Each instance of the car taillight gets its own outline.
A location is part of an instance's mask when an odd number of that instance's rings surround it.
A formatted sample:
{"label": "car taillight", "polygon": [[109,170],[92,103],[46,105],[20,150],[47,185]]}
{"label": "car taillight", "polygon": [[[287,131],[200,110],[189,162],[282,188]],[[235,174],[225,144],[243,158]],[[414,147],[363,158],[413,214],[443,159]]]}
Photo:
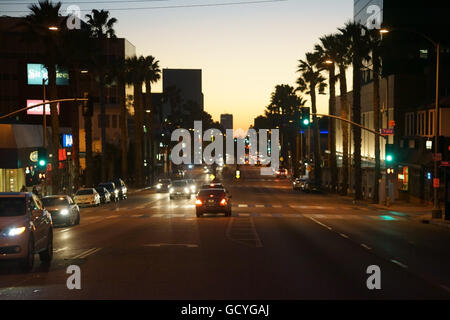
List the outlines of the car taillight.
{"label": "car taillight", "polygon": [[225,198],[221,200],[220,203],[221,206],[225,206],[227,204],[227,200]]}
{"label": "car taillight", "polygon": [[198,206],[202,206],[203,204],[201,200],[199,199],[197,199],[195,203],[197,207]]}

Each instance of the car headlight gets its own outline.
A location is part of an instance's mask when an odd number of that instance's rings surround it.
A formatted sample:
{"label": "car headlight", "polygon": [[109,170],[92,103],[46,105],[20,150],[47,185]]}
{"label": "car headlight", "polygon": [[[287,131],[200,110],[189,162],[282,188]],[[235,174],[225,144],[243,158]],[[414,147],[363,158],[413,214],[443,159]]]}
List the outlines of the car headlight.
{"label": "car headlight", "polygon": [[189,188],[185,187],[187,188],[184,188],[185,193],[189,193],[189,191],[190,193]]}
{"label": "car headlight", "polygon": [[172,188],[168,191],[171,193],[175,192],[174,191],[174,189]]}
{"label": "car headlight", "polygon": [[194,192],[195,192],[196,188],[196,186],[191,186],[191,191]]}
{"label": "car headlight", "polygon": [[10,237],[12,237],[20,235],[24,233],[26,229],[25,227],[14,227],[9,229],[8,228],[7,235]]}
{"label": "car headlight", "polygon": [[156,187],[158,188],[156,189],[161,189],[162,187],[161,183],[160,185],[159,183]]}
{"label": "car headlight", "polygon": [[69,213],[68,209],[62,209],[60,212],[61,215],[68,215]]}
{"label": "car headlight", "polygon": [[119,192],[117,189],[113,191],[115,192],[114,193],[117,195]]}

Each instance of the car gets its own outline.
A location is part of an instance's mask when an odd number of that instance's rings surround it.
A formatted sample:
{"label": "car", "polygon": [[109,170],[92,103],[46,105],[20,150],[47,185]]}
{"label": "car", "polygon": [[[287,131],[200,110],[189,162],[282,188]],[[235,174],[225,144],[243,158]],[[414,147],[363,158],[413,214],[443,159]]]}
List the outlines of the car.
{"label": "car", "polygon": [[53,255],[53,225],[51,216],[37,196],[31,193],[0,193],[0,261],[13,260],[18,260],[22,269],[27,272],[32,270],[35,258],[35,253],[39,254],[41,262],[48,264],[52,261]]}
{"label": "car", "polygon": [[284,168],[279,168],[276,172],[276,177],[279,178],[287,178],[288,174],[288,170]]}
{"label": "car", "polygon": [[232,212],[231,195],[227,194],[226,190],[222,189],[205,189],[199,191],[196,200],[196,216],[201,217],[207,213],[224,213],[228,217],[232,216]]}
{"label": "car", "polygon": [[315,193],[319,193],[321,192],[321,188],[318,186],[317,186],[315,182],[308,180],[304,183],[302,190],[305,192],[310,193],[314,192]]}
{"label": "car", "polygon": [[119,198],[123,200],[127,199],[127,191],[128,191],[127,187],[125,183],[122,179],[118,178],[112,181],[115,185],[116,187],[119,191]]}
{"label": "car", "polygon": [[176,180],[171,183],[169,191],[170,195],[170,199],[172,200],[177,197],[178,198],[182,198],[191,199],[191,191],[188,184],[186,180]]}
{"label": "car", "polygon": [[74,199],[75,203],[79,206],[99,206],[100,204],[100,196],[97,191],[93,188],[84,188],[79,190],[78,190],[74,197]]}
{"label": "car", "polygon": [[52,219],[54,225],[64,225],[69,226],[78,225],[80,222],[80,211],[78,205],[74,203],[71,197],[66,195],[55,195],[53,196],[47,196],[42,199],[42,202],[44,206],[51,215]]}
{"label": "car", "polygon": [[197,192],[197,185],[195,180],[193,179],[188,179],[186,180],[189,186],[191,193],[192,194],[196,194]]}
{"label": "car", "polygon": [[157,184],[156,185],[156,189],[158,193],[167,192],[169,192],[170,186],[172,182],[171,179],[159,179]]}
{"label": "car", "polygon": [[305,179],[300,178],[296,178],[295,180],[294,178],[293,185],[293,190],[303,190],[305,184],[307,180]]}
{"label": "car", "polygon": [[108,182],[104,183],[101,183],[97,186],[99,187],[103,187],[109,191],[111,200],[112,201],[116,202],[119,201],[119,190],[113,182]]}
{"label": "car", "polygon": [[111,194],[106,188],[102,187],[96,187],[95,190],[99,193],[100,197],[100,202],[104,204],[112,202],[111,201]]}

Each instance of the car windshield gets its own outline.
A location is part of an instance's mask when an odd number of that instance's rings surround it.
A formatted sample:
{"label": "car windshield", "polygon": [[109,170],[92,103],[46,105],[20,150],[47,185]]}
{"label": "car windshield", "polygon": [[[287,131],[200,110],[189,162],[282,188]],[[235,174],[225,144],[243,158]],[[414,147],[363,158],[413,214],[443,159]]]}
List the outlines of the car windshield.
{"label": "car windshield", "polygon": [[78,195],[91,195],[93,194],[93,190],[89,189],[82,189],[84,190],[80,190],[75,194]]}
{"label": "car windshield", "polygon": [[160,178],[159,183],[166,184],[170,184],[171,182],[171,180],[167,179],[161,179]]}
{"label": "car windshield", "polygon": [[172,184],[173,187],[186,187],[187,183],[186,181],[174,181]]}
{"label": "car windshield", "polygon": [[114,188],[113,184],[101,184],[98,186],[106,188],[108,190],[113,190]]}
{"label": "car windshield", "polygon": [[0,217],[4,217],[21,216],[25,214],[26,210],[25,202],[25,198],[23,197],[0,197]]}
{"label": "car windshield", "polygon": [[47,198],[43,198],[42,201],[42,202],[46,208],[48,206],[53,206],[68,205],[68,201],[67,198],[63,197],[51,197]]}
{"label": "car windshield", "polygon": [[200,191],[198,197],[210,197],[211,195],[214,197],[224,197],[225,195],[225,191],[223,190],[218,189],[216,190],[204,190]]}
{"label": "car windshield", "polygon": [[104,188],[95,188],[96,191],[101,194],[105,193],[105,192]]}

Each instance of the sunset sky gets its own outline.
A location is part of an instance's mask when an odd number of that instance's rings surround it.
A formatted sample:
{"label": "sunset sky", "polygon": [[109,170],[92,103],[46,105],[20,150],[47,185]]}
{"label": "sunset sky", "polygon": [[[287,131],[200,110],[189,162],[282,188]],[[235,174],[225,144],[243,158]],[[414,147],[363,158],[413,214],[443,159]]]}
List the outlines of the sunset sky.
{"label": "sunset sky", "polygon": [[[63,14],[68,5],[79,5],[84,16],[91,8],[103,9],[111,9],[111,14],[119,20],[116,26],[117,36],[126,38],[135,45],[138,54],[153,55],[159,60],[162,68],[196,68],[203,70],[203,91],[205,99],[205,110],[213,115],[214,120],[218,120],[221,113],[232,113],[234,117],[234,127],[246,129],[252,124],[255,117],[263,113],[275,85],[280,84],[295,84],[298,60],[304,57],[305,52],[312,50],[319,37],[335,30],[353,17],[353,0],[291,0],[275,2],[225,6],[168,8],[149,9],[147,8],[199,4],[220,4],[241,1],[237,0],[187,0],[157,1],[97,1],[63,1]],[[0,14],[15,16],[25,15],[28,0],[5,1],[0,2]],[[319,98],[319,110],[325,112],[328,104],[326,95]],[[161,91],[161,82],[155,86],[155,91]],[[4,3],[17,3],[13,5],[4,5]]]}

